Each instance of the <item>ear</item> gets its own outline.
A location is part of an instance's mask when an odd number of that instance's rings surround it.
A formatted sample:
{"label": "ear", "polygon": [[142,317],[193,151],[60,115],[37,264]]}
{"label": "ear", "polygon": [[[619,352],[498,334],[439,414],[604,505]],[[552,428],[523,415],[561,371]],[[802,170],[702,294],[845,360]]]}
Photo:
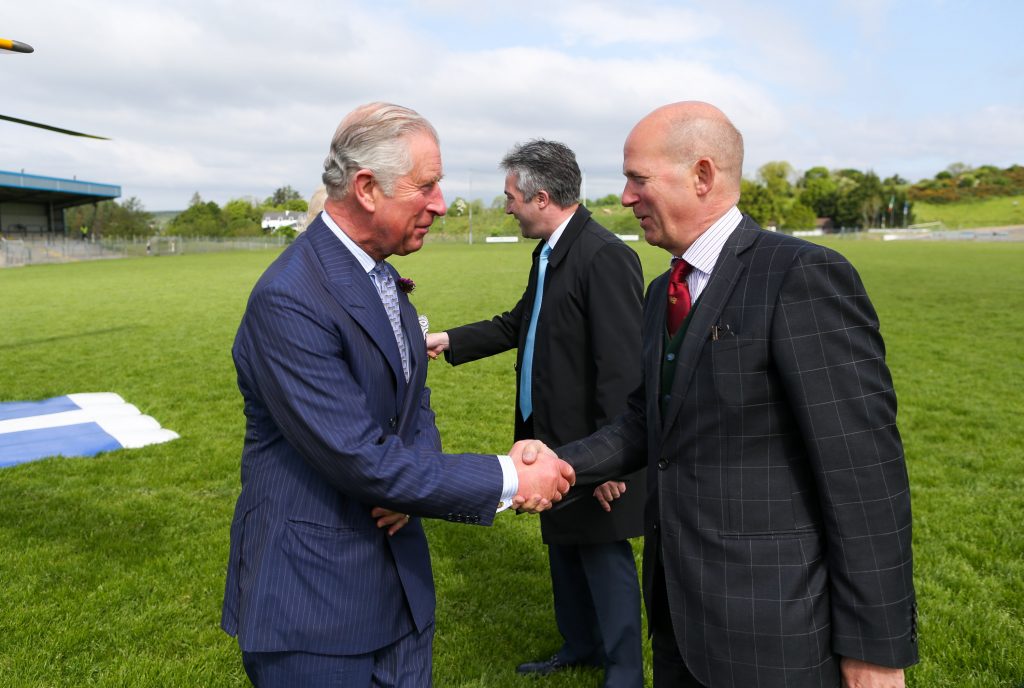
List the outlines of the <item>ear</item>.
{"label": "ear", "polygon": [[351,183],[351,192],[354,198],[364,210],[371,213],[375,211],[376,201],[376,192],[379,188],[373,172],[367,169],[360,169],[355,174]]}
{"label": "ear", "polygon": [[712,159],[705,157],[697,160],[692,169],[694,176],[694,188],[698,196],[706,196],[711,192],[714,186],[717,170]]}
{"label": "ear", "polygon": [[538,208],[543,209],[549,205],[551,201],[550,197],[547,191],[542,189],[538,191],[534,198],[538,205]]}

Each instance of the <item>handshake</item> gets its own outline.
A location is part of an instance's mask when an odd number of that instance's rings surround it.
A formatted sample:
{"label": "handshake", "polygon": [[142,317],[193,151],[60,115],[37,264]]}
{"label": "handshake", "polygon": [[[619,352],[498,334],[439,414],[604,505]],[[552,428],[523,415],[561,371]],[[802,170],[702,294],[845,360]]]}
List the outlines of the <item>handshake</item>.
{"label": "handshake", "polygon": [[[520,440],[514,444],[509,453],[515,465],[518,477],[519,489],[511,504],[516,510],[534,513],[544,511],[563,498],[575,481],[575,472],[569,464],[562,460],[540,440]],[[451,347],[448,332],[430,333],[428,320],[420,315],[420,325],[424,335],[428,357],[434,360]]]}
{"label": "handshake", "polygon": [[518,491],[512,501],[513,508],[531,513],[538,513],[550,508],[552,504],[561,500],[575,483],[575,471],[567,462],[562,460],[540,440],[520,440],[514,444],[508,453],[514,462],[518,478]]}

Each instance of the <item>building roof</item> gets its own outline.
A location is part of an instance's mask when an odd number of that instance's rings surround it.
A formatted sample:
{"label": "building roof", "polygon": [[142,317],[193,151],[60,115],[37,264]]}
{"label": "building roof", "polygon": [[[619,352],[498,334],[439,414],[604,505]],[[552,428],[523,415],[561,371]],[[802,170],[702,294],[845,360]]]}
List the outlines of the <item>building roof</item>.
{"label": "building roof", "polygon": [[284,211],[268,211],[263,214],[263,221],[294,221],[301,220],[305,218],[306,213],[301,211],[293,211],[288,210]]}
{"label": "building roof", "polygon": [[117,198],[121,196],[121,187],[116,185],[64,179],[0,170],[0,202],[52,203],[59,208],[63,208]]}

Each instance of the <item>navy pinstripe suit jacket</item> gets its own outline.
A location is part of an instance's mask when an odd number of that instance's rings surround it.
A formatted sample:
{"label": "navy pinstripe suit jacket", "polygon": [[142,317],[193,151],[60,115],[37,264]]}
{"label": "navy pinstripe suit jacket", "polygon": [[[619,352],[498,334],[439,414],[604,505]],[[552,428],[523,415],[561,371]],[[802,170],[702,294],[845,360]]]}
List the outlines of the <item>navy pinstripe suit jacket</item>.
{"label": "navy pinstripe suit jacket", "polygon": [[724,247],[709,282],[691,314],[671,388],[660,389],[668,273],[652,281],[645,301],[643,387],[631,398],[629,412],[589,438],[557,449],[576,468],[578,481],[602,479],[648,464],[649,501],[645,529],[645,598],[650,604],[653,572],[661,559],[677,643],[690,671],[706,686],[838,687],[838,655],[890,666],[907,666],[917,660],[915,595],[912,577],[910,496],[902,446],[896,426],[896,400],[875,313],[853,266],[835,251],[784,235],[764,232],[746,215]]}
{"label": "navy pinstripe suit jacket", "polygon": [[232,525],[222,628],[238,638],[243,651],[301,651],[328,654],[360,654],[388,645],[414,628],[422,630],[433,622],[434,592],[427,542],[418,517],[391,538],[369,516],[375,504],[419,516],[488,525],[493,520],[502,485],[501,470],[495,456],[442,454],[425,382],[427,360],[416,313],[405,294],[399,294],[403,327],[410,343],[411,375],[406,383],[393,331],[373,282],[353,256],[319,218],[266,271],[252,291],[232,350],[245,407],[246,428],[241,471],[242,487]]}

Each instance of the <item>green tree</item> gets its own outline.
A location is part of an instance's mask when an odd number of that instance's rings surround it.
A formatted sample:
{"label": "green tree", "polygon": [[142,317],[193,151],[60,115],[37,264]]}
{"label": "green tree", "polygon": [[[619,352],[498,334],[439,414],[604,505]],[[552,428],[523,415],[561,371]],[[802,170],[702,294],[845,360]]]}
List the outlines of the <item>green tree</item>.
{"label": "green tree", "polygon": [[949,165],[946,170],[953,178],[958,177],[967,172],[971,171],[971,166],[961,162],[956,162]]}
{"label": "green tree", "polygon": [[[275,189],[275,192],[266,200],[265,205],[270,205],[283,210],[293,209],[284,206],[290,201],[303,200],[303,196],[289,185]],[[303,206],[302,211],[307,209]]]}
{"label": "green tree", "polygon": [[299,212],[306,212],[308,209],[308,200],[301,198],[293,199],[287,201],[279,207],[284,210]]}
{"label": "green tree", "polygon": [[794,170],[788,162],[782,161],[767,162],[759,168],[757,178],[777,200],[792,196],[792,185],[790,181],[794,174]]}
{"label": "green tree", "polygon": [[132,237],[137,236],[147,236],[153,233],[154,216],[146,211],[141,201],[136,197],[130,197],[121,204],[114,203],[109,223],[106,229],[106,236]]}
{"label": "green tree", "polygon": [[794,201],[785,211],[781,226],[784,229],[794,230],[811,229],[817,226],[817,216],[812,208],[800,201]]}
{"label": "green tree", "polygon": [[460,217],[467,214],[469,209],[467,202],[461,197],[456,197],[449,206],[446,214],[451,217]]}
{"label": "green tree", "polygon": [[587,204],[595,207],[608,206],[616,206],[620,205],[621,199],[619,195],[613,193],[594,200]]}
{"label": "green tree", "polygon": [[264,234],[261,224],[262,220],[262,209],[251,199],[240,198],[231,200],[227,202],[221,212],[226,226],[226,233],[232,236],[252,236]]}
{"label": "green tree", "polygon": [[78,238],[79,227],[87,227],[94,236],[102,236],[107,224],[110,213],[109,206],[113,205],[113,201],[103,201],[98,203],[76,206],[65,211],[64,217],[67,230],[75,233],[75,238]]}
{"label": "green tree", "polygon": [[763,227],[776,226],[780,224],[782,216],[781,202],[763,185],[746,179],[741,179],[741,195],[738,205],[739,209],[749,215]]}
{"label": "green tree", "polygon": [[[228,230],[227,224],[221,210],[217,204],[213,202],[202,203],[200,198],[198,202],[193,204],[187,209],[178,215],[169,223],[167,233],[175,235],[194,236],[208,236],[213,237],[226,235]],[[198,193],[194,198],[198,198]]]}
{"label": "green tree", "polygon": [[146,236],[153,233],[154,216],[146,211],[141,201],[136,197],[130,197],[123,202],[105,201],[84,206],[76,206],[65,211],[65,226],[74,230],[85,225],[95,237],[121,237]]}
{"label": "green tree", "polygon": [[852,229],[859,226],[859,201],[856,195],[856,190],[858,186],[858,181],[850,175],[836,176],[836,184],[835,210],[831,216],[836,227]]}
{"label": "green tree", "polygon": [[835,218],[838,195],[838,180],[831,174],[827,168],[818,166],[807,170],[797,184],[798,198],[801,203],[812,209],[816,217],[822,217]]}
{"label": "green tree", "polygon": [[862,228],[881,225],[887,197],[883,201],[883,190],[881,182],[874,172],[865,173],[855,169],[846,169],[839,171],[837,208],[833,220],[837,226],[851,228]]}

